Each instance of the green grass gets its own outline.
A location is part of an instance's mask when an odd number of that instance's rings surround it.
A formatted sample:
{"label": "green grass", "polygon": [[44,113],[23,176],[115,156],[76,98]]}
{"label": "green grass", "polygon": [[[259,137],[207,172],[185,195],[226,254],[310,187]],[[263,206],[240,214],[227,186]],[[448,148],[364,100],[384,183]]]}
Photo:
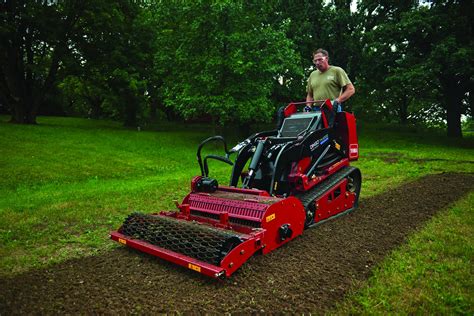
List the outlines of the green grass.
{"label": "green grass", "polygon": [[[213,134],[212,129],[202,125],[163,123],[151,130],[143,131],[124,129],[116,122],[54,117],[39,117],[37,126],[23,126],[6,123],[8,117],[0,116],[0,248],[0,276],[10,275],[38,267],[42,267],[74,257],[90,255],[117,246],[108,239],[108,232],[117,228],[128,214],[135,210],[153,212],[175,208],[173,200],[181,200],[188,192],[191,177],[200,173],[195,156],[199,142]],[[361,123],[359,128],[360,160],[353,164],[361,169],[363,176],[362,198],[374,195],[395,187],[401,183],[427,174],[448,171],[474,172],[474,135],[454,141],[437,132],[418,131],[413,128],[401,131],[394,127]],[[392,308],[366,296],[367,298],[354,300],[341,310],[368,313],[389,310],[411,313],[410,305]],[[220,183],[227,184],[230,167],[218,162],[211,162],[211,175],[216,176]],[[439,234],[464,234],[463,226],[439,225]],[[444,293],[443,283],[437,293],[428,297],[420,296],[422,300],[438,300],[437,296]],[[464,310],[465,304],[472,306],[472,297],[454,305]],[[472,248],[459,248],[463,256],[472,257]],[[442,276],[453,282],[457,281],[451,273],[440,272]],[[230,132],[231,146],[239,139],[234,131]],[[438,255],[440,247],[426,250],[430,255]],[[395,257],[395,265],[406,265],[401,257]],[[402,283],[397,286],[403,292],[412,285]],[[396,278],[407,278],[403,271],[395,271]],[[461,277],[470,281],[472,275],[463,271]],[[468,244],[465,240],[454,241],[458,247]],[[473,205],[471,196],[465,203],[460,205]],[[209,150],[219,152],[220,146],[214,146]],[[386,266],[383,270],[393,271],[395,267]],[[390,279],[384,274],[379,279],[385,281]],[[443,236],[433,235],[436,242]],[[445,312],[428,308],[425,311]],[[392,291],[385,296],[396,297]],[[443,300],[440,306],[450,306]],[[402,254],[410,250],[403,247]],[[227,128],[224,134],[230,134]]]}
{"label": "green grass", "polygon": [[[0,180],[0,275],[20,272],[30,268],[53,263],[72,257],[87,255],[116,246],[106,238],[109,231],[117,228],[127,214],[134,210],[141,210],[149,212],[175,208],[173,200],[180,200],[187,194],[191,177],[200,172],[194,155],[199,141],[211,135],[200,127],[189,129],[185,126],[177,127],[170,124],[165,128],[173,131],[137,131],[123,129],[118,123],[68,118],[39,118],[39,126],[23,126],[7,124],[4,116],[0,126],[0,166],[2,173]],[[210,166],[219,180],[225,183],[226,168],[216,164]]]}
{"label": "green grass", "polygon": [[363,195],[367,196],[377,194],[410,179],[414,179],[427,174],[445,172],[474,172],[474,137],[467,137],[461,140],[451,139],[445,136],[443,131],[427,131],[410,128],[401,131],[399,126],[373,125],[360,125],[359,132],[360,160],[353,164],[362,170],[363,178]]}
{"label": "green grass", "polygon": [[474,311],[474,281],[472,271],[472,262],[474,258],[474,192],[466,198],[460,201],[453,207],[435,216],[424,229],[410,238],[407,244],[395,251],[380,265],[375,269],[373,277],[360,289],[355,292],[331,313],[344,315],[351,314],[405,314],[446,315],[461,314],[472,315]]}

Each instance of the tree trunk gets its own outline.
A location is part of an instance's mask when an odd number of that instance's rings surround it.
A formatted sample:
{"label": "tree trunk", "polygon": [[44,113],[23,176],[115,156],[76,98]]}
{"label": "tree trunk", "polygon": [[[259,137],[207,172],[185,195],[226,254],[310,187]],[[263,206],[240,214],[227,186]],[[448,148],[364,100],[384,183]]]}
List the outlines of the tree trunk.
{"label": "tree trunk", "polygon": [[30,67],[27,67],[33,62],[32,39],[32,31],[22,19],[20,23],[15,23],[15,16],[23,14],[22,9],[17,7],[15,3],[10,3],[7,14],[7,19],[12,23],[17,25],[16,33],[13,33],[9,39],[5,56],[7,60],[7,63],[3,71],[5,86],[2,85],[2,93],[8,96],[11,113],[11,117],[10,122],[20,124],[36,124],[36,114],[33,110],[35,109],[33,98],[34,86],[33,79],[33,75]]}
{"label": "tree trunk", "polygon": [[86,98],[90,106],[90,109],[88,114],[89,118],[94,119],[98,119],[101,117],[102,113],[101,105],[104,99],[98,96],[94,95],[92,96],[90,95],[86,97]]}
{"label": "tree trunk", "polygon": [[402,99],[400,103],[399,104],[399,118],[400,122],[402,125],[406,125],[408,120],[407,118],[408,116],[408,107],[409,101],[407,97],[406,96],[402,96]]}
{"label": "tree trunk", "polygon": [[474,118],[474,94],[473,96],[474,90],[474,80],[470,80],[469,83],[469,91],[468,89],[469,94],[468,103],[469,101],[470,112],[471,118]]}
{"label": "tree trunk", "polygon": [[32,113],[30,104],[27,103],[27,98],[21,98],[21,99],[12,103],[10,103],[11,117],[9,122],[11,123],[22,124],[37,124],[36,119],[36,114]]}
{"label": "tree trunk", "polygon": [[239,125],[238,134],[239,138],[245,138],[249,136],[251,131],[251,126],[249,122],[244,122],[246,123],[240,123]]}
{"label": "tree trunk", "polygon": [[134,107],[127,106],[125,115],[124,126],[127,127],[137,127],[137,124],[136,111]]}
{"label": "tree trunk", "polygon": [[139,104],[138,106],[138,101],[136,97],[133,93],[134,92],[127,90],[124,95],[124,102],[125,100],[124,109],[124,126],[129,127],[136,127],[137,125],[137,115]]}
{"label": "tree trunk", "polygon": [[448,137],[462,138],[461,119],[461,99],[457,98],[448,98],[447,117],[447,133]]}
{"label": "tree trunk", "polygon": [[[1,83],[0,81],[1,98],[7,102],[11,112],[10,122],[21,124],[36,124],[36,118],[40,106],[44,103],[45,97],[54,85],[61,58],[68,50],[68,41],[69,35],[82,12],[84,5],[82,1],[74,2],[68,10],[70,14],[56,26],[64,32],[51,44],[52,50],[50,57],[51,61],[48,70],[36,75],[32,69],[36,68],[47,60],[40,56],[35,62],[34,34],[35,30],[30,21],[31,16],[27,16],[26,7],[22,2],[6,1],[4,17],[9,24],[13,26],[13,31],[7,33],[7,37],[2,39],[1,43],[6,52],[2,52],[5,61],[0,66]],[[38,78],[45,78],[44,81]]]}
{"label": "tree trunk", "polygon": [[156,97],[152,97],[150,101],[150,121],[152,122],[156,122],[157,120],[157,114],[158,104],[158,100]]}
{"label": "tree trunk", "polygon": [[447,120],[447,133],[448,137],[458,138],[462,138],[461,119],[461,104],[463,96],[462,91],[457,83],[457,78],[453,77],[449,77],[442,81],[445,99],[446,100]]}

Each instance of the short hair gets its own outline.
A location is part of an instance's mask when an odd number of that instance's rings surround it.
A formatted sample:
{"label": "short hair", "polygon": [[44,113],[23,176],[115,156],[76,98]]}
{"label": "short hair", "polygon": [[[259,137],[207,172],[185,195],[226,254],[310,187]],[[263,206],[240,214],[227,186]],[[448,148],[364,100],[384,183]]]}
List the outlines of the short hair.
{"label": "short hair", "polygon": [[328,52],[325,50],[321,48],[318,49],[313,52],[313,56],[319,53],[321,53],[323,56],[328,57]]}

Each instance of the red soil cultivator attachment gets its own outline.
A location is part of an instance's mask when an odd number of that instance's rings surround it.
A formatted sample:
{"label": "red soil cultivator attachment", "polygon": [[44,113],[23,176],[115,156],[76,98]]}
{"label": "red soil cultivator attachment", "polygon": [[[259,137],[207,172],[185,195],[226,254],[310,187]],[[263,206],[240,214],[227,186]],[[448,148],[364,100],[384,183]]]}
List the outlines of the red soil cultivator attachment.
{"label": "red soil cultivator attachment", "polygon": [[[314,101],[313,107],[306,106],[300,111],[307,102],[291,103],[279,113],[279,124],[276,130],[254,134],[228,151],[225,140],[220,136],[209,137],[199,145],[197,156],[202,175],[192,178],[191,191],[178,206],[179,212],[163,212],[151,214],[132,213],[118,230],[110,233],[112,239],[128,246],[175,263],[214,278],[228,277],[255,253],[267,254],[302,234],[304,229],[349,212],[357,207],[361,184],[361,175],[359,169],[349,166],[349,162],[358,159],[358,146],[354,114],[344,112],[335,112],[330,101]],[[208,159],[215,159],[233,166],[229,186],[219,186],[216,180],[209,177]],[[208,155],[203,160],[200,153],[204,145],[212,141],[220,141],[224,144],[225,156]],[[229,158],[232,154],[237,154],[233,162]],[[250,161],[248,170],[244,170]]]}

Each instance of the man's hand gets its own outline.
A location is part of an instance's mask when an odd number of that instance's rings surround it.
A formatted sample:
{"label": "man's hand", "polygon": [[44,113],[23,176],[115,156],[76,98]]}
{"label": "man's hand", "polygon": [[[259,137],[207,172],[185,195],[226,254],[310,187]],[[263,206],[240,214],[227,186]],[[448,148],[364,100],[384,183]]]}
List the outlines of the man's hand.
{"label": "man's hand", "polygon": [[342,105],[338,98],[337,98],[332,101],[333,110],[336,112],[338,112],[342,111]]}

